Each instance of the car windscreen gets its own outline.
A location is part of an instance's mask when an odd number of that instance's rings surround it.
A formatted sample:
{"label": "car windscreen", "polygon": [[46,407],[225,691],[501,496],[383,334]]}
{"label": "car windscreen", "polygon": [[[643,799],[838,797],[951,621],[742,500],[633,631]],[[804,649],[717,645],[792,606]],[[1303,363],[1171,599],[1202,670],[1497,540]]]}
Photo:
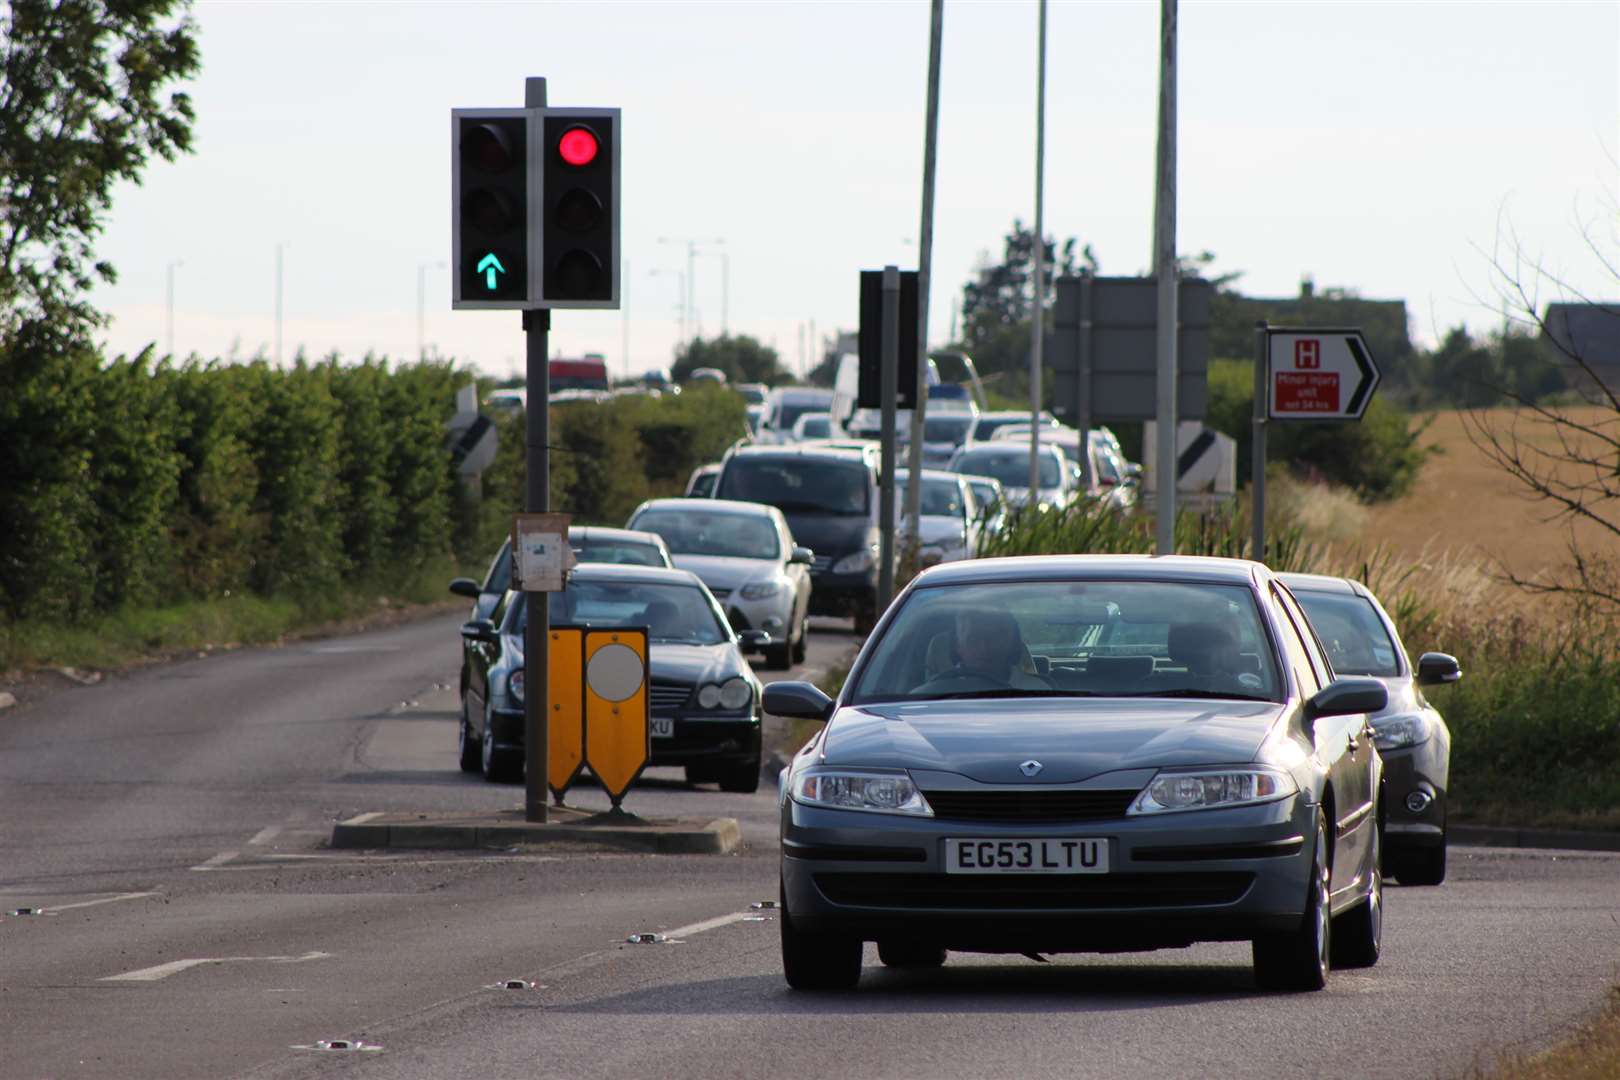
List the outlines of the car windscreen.
{"label": "car windscreen", "polygon": [[727,464],[716,493],[719,498],[762,503],[775,506],[786,513],[814,513],[836,515],[866,515],[869,510],[869,468],[862,463],[807,456],[746,456],[738,455]]}
{"label": "car windscreen", "polygon": [[1311,590],[1299,590],[1294,593],[1327,653],[1336,674],[1393,677],[1400,673],[1396,647],[1371,603],[1363,597],[1350,594],[1332,594]]}
{"label": "car windscreen", "polygon": [[1244,586],[1140,580],[1055,580],[946,585],[919,588],[908,594],[859,671],[847,704],[958,698],[1034,696],[1195,697],[1280,700],[1282,683],[1253,593]]}
{"label": "car windscreen", "polygon": [[773,521],[757,514],[719,513],[683,507],[679,509],[656,508],[645,510],[631,521],[631,527],[637,530],[652,532],[663,538],[672,555],[694,555],[765,559],[777,559],[781,553],[778,531]]}
{"label": "car windscreen", "polygon": [[577,561],[582,562],[648,566],[669,566],[660,550],[651,544],[618,540],[593,540],[572,545]]}
{"label": "car windscreen", "polygon": [[[952,465],[953,471],[988,476],[997,480],[1005,487],[1027,488],[1028,484],[1028,452],[993,449],[974,450],[969,448]],[[1057,487],[1061,484],[1059,456],[1044,452],[1039,455],[1039,481],[1043,488]]]}
{"label": "car windscreen", "polygon": [[[704,645],[720,644],[731,638],[704,590],[691,585],[640,582],[588,581],[573,578],[564,590],[550,594],[550,625],[583,625],[591,628],[646,627],[652,642]],[[519,594],[507,623],[507,633],[520,633],[526,626],[526,594]]]}
{"label": "car windscreen", "polygon": [[924,441],[930,443],[947,443],[961,446],[974,422],[973,416],[926,416],[924,420]]}
{"label": "car windscreen", "polygon": [[[955,481],[925,477],[921,491],[920,510],[921,515],[936,516],[963,517],[965,513],[960,491]],[[904,507],[908,482],[906,478],[897,478],[896,510]]]}

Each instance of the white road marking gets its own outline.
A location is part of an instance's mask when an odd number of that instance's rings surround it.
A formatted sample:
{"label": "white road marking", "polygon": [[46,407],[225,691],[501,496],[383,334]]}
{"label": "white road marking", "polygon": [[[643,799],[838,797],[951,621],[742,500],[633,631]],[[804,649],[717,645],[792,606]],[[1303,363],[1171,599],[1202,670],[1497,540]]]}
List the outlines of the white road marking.
{"label": "white road marking", "polygon": [[103,978],[100,981],[153,982],[199,965],[252,961],[276,963],[295,963],[328,958],[333,954],[316,951],[312,951],[300,956],[281,956],[202,958],[188,958]]}
{"label": "white road marking", "polygon": [[748,917],[753,913],[749,911],[743,911],[714,918],[664,932],[664,937],[668,940],[685,938],[740,921]]}
{"label": "white road marking", "polygon": [[313,647],[308,651],[318,654],[364,654],[387,653],[399,651],[400,646],[394,645],[330,645]]}
{"label": "white road marking", "polygon": [[199,865],[190,868],[194,871],[203,871],[212,870],[235,859],[240,853],[234,850],[217,854]]}
{"label": "white road marking", "polygon": [[362,824],[383,816],[383,812],[379,811],[362,814],[346,820],[343,824],[355,825]]}
{"label": "white road marking", "polygon": [[267,844],[282,832],[282,826],[272,825],[260,830],[248,841],[249,845],[260,845]]}
{"label": "white road marking", "polygon": [[54,913],[69,910],[94,906],[114,902],[148,897],[157,895],[157,892],[137,892],[104,897],[98,899],[68,904],[57,905],[41,908],[43,912]]}

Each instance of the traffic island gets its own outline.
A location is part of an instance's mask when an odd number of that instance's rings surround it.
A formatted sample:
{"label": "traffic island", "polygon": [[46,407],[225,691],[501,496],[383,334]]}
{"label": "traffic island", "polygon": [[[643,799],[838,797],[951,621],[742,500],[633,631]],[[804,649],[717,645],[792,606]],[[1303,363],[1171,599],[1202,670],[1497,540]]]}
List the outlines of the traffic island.
{"label": "traffic island", "polygon": [[578,850],[618,850],[657,854],[731,854],[741,845],[740,829],[735,818],[644,818],[624,812],[603,812],[553,806],[547,823],[528,822],[521,808],[483,812],[373,812],[335,823],[330,846],[345,849],[503,849],[519,846],[563,847]]}

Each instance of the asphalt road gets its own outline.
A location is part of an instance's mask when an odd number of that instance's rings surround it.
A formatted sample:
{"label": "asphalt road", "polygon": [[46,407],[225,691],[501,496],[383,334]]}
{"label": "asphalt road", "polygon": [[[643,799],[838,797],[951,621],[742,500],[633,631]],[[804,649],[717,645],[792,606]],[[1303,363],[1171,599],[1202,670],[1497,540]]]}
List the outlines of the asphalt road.
{"label": "asphalt road", "polygon": [[[1134,956],[1054,958],[1054,962],[958,955],[936,973],[886,972],[871,954],[860,990],[846,995],[792,995],[781,981],[773,912],[749,907],[776,895],[773,792],[729,796],[662,770],[630,796],[641,813],[737,816],[748,844],[736,857],[330,851],[331,823],[364,811],[502,808],[521,802],[520,788],[488,784],[455,768],[452,699],[459,615],[368,634],[166,665],[0,713],[0,1077],[439,1076],[751,1076],[803,1071],[865,1077],[1038,1076],[1453,1076],[1504,1047],[1535,1047],[1577,1024],[1620,977],[1620,856],[1457,849],[1446,886],[1389,890],[1385,960],[1371,971],[1336,973],[1323,994],[1275,997],[1254,991],[1246,947],[1220,945]],[[825,627],[812,638],[811,666],[836,662],[853,639]],[[677,942],[629,946],[626,936],[659,930]],[[382,1049],[318,1050],[319,1041],[345,1038]],[[582,790],[569,801],[606,806],[600,791]],[[516,990],[496,988],[506,978],[540,984]]]}

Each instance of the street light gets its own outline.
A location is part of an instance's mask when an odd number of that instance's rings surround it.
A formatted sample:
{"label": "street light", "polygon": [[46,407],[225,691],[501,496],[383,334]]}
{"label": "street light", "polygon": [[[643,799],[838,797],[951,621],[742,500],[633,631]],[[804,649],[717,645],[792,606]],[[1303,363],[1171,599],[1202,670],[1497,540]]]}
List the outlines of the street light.
{"label": "street light", "polygon": [[686,237],[659,237],[657,241],[661,244],[685,244],[687,251],[687,262],[686,285],[683,292],[685,308],[682,321],[695,332],[696,324],[694,296],[695,290],[695,259],[699,252],[699,244],[725,245],[726,240],[722,238],[699,239]]}
{"label": "street light", "polygon": [[419,362],[426,361],[425,348],[425,273],[428,268],[443,269],[447,267],[445,260],[425,260],[419,262],[417,269],[417,328],[418,358]]}
{"label": "street light", "polygon": [[174,270],[183,265],[183,260],[176,259],[168,263],[166,269],[166,353],[171,359],[174,354]]}

